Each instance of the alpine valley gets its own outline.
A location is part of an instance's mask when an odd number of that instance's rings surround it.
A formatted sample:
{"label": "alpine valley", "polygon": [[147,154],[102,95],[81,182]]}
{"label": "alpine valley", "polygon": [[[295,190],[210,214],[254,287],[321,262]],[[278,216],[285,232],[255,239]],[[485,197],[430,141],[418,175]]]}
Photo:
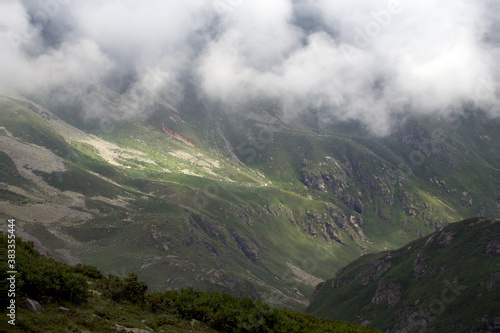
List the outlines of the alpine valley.
{"label": "alpine valley", "polygon": [[[402,119],[391,135],[380,137],[371,135],[357,122],[323,122],[319,114],[311,111],[291,119],[284,117],[279,105],[271,101],[225,104],[210,102],[193,89],[187,89],[183,101],[176,106],[158,100],[145,117],[124,121],[106,118],[107,109],[100,110],[102,117],[86,121],[66,107],[48,109],[40,102],[14,92],[4,93],[0,100],[1,191],[0,214],[3,219],[15,218],[18,237],[34,242],[40,252],[69,264],[84,263],[121,277],[133,271],[155,292],[191,286],[206,291],[220,291],[261,300],[275,307],[305,310],[317,285],[332,277],[344,266],[363,255],[396,249],[416,239],[440,230],[452,222],[471,217],[490,217],[496,214],[495,180],[498,164],[499,121],[489,119],[478,109],[444,118],[423,117]],[[120,104],[120,95],[101,90],[98,96],[112,108]],[[435,233],[433,245],[441,238]],[[317,314],[328,315],[318,307]]]}

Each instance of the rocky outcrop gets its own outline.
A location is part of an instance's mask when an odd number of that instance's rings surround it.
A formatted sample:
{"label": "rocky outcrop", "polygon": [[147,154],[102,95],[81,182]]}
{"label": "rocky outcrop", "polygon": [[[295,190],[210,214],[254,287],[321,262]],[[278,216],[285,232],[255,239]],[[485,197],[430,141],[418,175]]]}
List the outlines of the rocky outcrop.
{"label": "rocky outcrop", "polygon": [[386,272],[390,269],[392,265],[391,256],[387,256],[387,257],[373,261],[368,264],[368,270],[363,279],[361,283],[363,285],[367,285],[372,282],[377,280]]}
{"label": "rocky outcrop", "polygon": [[440,246],[441,245],[449,245],[453,239],[453,238],[455,234],[454,232],[447,232],[443,231],[439,234],[438,238]]}
{"label": "rocky outcrop", "polygon": [[440,156],[443,152],[438,139],[433,137],[429,131],[422,126],[420,124],[414,128],[409,128],[408,126],[402,130],[401,139],[402,142],[413,147],[413,148],[422,153],[426,156]]}
{"label": "rocky outcrop", "polygon": [[331,221],[339,228],[346,230],[350,229],[349,228],[347,217],[345,213],[337,207],[332,204],[327,203],[326,206],[330,220]]}
{"label": "rocky outcrop", "polygon": [[384,278],[378,285],[374,296],[371,302],[374,304],[383,304],[385,303],[392,307],[397,303],[398,303],[401,298],[403,289],[400,285],[396,283],[389,278]]}
{"label": "rocky outcrop", "polygon": [[130,333],[151,333],[151,331],[137,328],[134,328],[122,326],[118,324],[114,324],[116,325],[111,326],[111,330],[115,332]]}
{"label": "rocky outcrop", "polygon": [[398,169],[396,166],[385,163],[373,157],[370,157],[370,168],[366,168],[366,163],[361,162],[361,160],[355,152],[350,152],[353,167],[357,177],[361,183],[376,193],[377,197],[381,198],[386,203],[392,206],[394,202],[394,185],[399,184]]}
{"label": "rocky outcrop", "polygon": [[360,198],[353,198],[353,196],[348,193],[342,192],[338,194],[338,196],[345,205],[350,208],[356,212],[360,214],[363,214],[364,210],[364,205]]}
{"label": "rocky outcrop", "polygon": [[362,241],[366,242],[369,240],[368,239],[364,233],[364,232],[361,226],[363,224],[363,220],[362,217],[358,217],[353,215],[350,218],[350,222],[354,228],[354,229],[359,237]]}
{"label": "rocky outcrop", "polygon": [[29,298],[27,298],[26,301],[26,306],[29,311],[42,312],[44,311],[44,307],[41,304],[34,300]]}
{"label": "rocky outcrop", "polygon": [[413,262],[413,270],[416,275],[422,275],[428,268],[428,267],[425,261],[430,257],[426,256],[425,256],[419,252]]}
{"label": "rocky outcrop", "polygon": [[328,242],[333,241],[341,244],[345,244],[340,235],[339,229],[349,230],[353,228],[348,222],[348,218],[342,210],[331,204],[326,204],[326,212],[321,212],[314,210],[306,210],[305,214],[302,218],[307,233],[313,236],[320,236],[324,238],[324,240]]}
{"label": "rocky outcrop", "polygon": [[339,198],[346,206],[358,213],[363,214],[364,210],[364,205],[360,198],[355,196],[345,191],[349,187],[344,177],[339,177],[327,172],[318,173],[309,171],[300,171],[299,178],[302,183],[308,187],[324,192],[329,192],[329,191]]}
{"label": "rocky outcrop", "polygon": [[[364,200],[372,204],[376,201],[376,209],[385,204],[392,206],[395,200],[395,186],[402,184],[403,180],[400,179],[397,167],[383,162],[375,157],[371,157],[363,156],[363,160],[355,151],[349,151],[346,158],[341,162],[329,157],[325,158],[325,162],[321,162],[314,166],[310,164],[307,165],[307,170],[302,170],[299,174],[299,180],[307,187],[326,193],[331,193],[350,209],[359,214],[364,214],[365,210]],[[387,220],[391,217],[382,213],[379,209],[377,213],[384,219]],[[375,197],[381,199],[381,203],[375,200]],[[368,165],[364,159],[370,158]]]}
{"label": "rocky outcrop", "polygon": [[422,328],[428,323],[427,319],[421,316],[415,307],[405,306],[395,312],[394,316],[396,324],[392,331],[396,333],[407,333],[422,332]]}
{"label": "rocky outcrop", "polygon": [[153,233],[152,231],[152,237],[167,251],[169,250],[169,238],[161,233],[161,232],[154,231]]}
{"label": "rocky outcrop", "polygon": [[302,183],[308,187],[311,188],[324,192],[327,192],[327,190],[324,182],[321,176],[309,171],[301,171],[299,174],[299,178]]}
{"label": "rocky outcrop", "polygon": [[251,260],[257,260],[260,258],[258,248],[249,238],[243,235],[238,231],[234,230],[236,231],[233,231],[232,235],[236,242],[238,246],[247,257]]}

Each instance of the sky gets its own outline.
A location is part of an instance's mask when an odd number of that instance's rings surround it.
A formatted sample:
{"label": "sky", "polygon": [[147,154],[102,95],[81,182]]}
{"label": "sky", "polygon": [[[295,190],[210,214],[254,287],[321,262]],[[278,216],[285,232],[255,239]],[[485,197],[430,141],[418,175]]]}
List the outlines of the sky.
{"label": "sky", "polygon": [[[439,116],[460,111],[463,104],[483,109],[492,117],[500,116],[498,97],[499,16],[500,3],[493,0],[430,0],[408,1],[388,0],[166,0],[0,0],[0,89],[11,89],[52,103],[75,104],[86,118],[101,117],[103,112],[113,119],[132,119],[147,115],[151,101],[160,99],[174,105],[181,101],[187,84],[196,87],[200,94],[215,102],[238,103],[269,97],[281,104],[284,119],[294,117],[307,110],[317,110],[325,121],[358,120],[371,132],[378,135],[389,134],[398,116],[412,114],[432,114]],[[124,107],[107,109],[104,100],[119,93]]]}

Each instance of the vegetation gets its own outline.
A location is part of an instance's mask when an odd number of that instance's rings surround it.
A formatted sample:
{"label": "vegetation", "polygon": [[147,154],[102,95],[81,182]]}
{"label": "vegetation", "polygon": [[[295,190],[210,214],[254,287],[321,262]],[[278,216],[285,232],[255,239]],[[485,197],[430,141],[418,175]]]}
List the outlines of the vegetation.
{"label": "vegetation", "polygon": [[369,325],[383,331],[396,331],[404,329],[422,332],[438,331],[461,332],[488,332],[492,327],[495,315],[495,299],[494,295],[495,275],[497,268],[497,236],[500,230],[500,225],[496,219],[473,218],[452,224],[439,231],[410,243],[397,250],[363,256],[338,271],[334,279],[326,281],[318,286],[307,312],[323,317],[348,320]]}
{"label": "vegetation", "polygon": [[[25,232],[37,238],[55,259],[73,262],[77,259],[120,277],[134,271],[154,292],[191,286],[202,290],[223,292],[265,300],[273,306],[303,311],[318,281],[328,279],[339,269],[361,255],[396,248],[464,217],[492,215],[495,208],[495,144],[498,140],[498,122],[485,120],[480,113],[469,116],[466,126],[455,127],[427,119],[408,120],[403,128],[387,138],[371,138],[356,124],[340,124],[335,128],[323,128],[312,117],[307,131],[295,129],[280,121],[279,109],[266,104],[237,106],[242,112],[225,112],[223,105],[216,106],[210,115],[196,96],[188,97],[179,112],[158,105],[148,119],[115,123],[103,130],[97,120],[93,123],[79,119],[76,110],[60,110],[57,116],[41,108],[31,101],[5,96],[0,103],[0,138],[3,150],[0,154],[0,177],[6,185],[0,189],[0,195],[3,200],[0,218],[15,218]],[[161,124],[194,142],[198,147],[192,147],[166,134]],[[434,130],[444,131],[445,139],[432,141]],[[402,176],[400,165],[409,165],[413,172]],[[425,158],[423,163],[411,164],[411,156]],[[362,200],[363,210],[356,206]]]}
{"label": "vegetation", "polygon": [[[16,278],[17,285],[17,289],[21,295],[28,295],[34,299],[51,302],[68,302],[76,304],[81,304],[88,300],[89,294],[86,284],[87,278],[95,278],[99,276],[98,271],[93,267],[85,265],[71,266],[66,265],[51,258],[47,258],[36,251],[31,243],[18,240],[16,246],[16,268],[19,273]],[[7,237],[2,234],[2,242],[6,242]]]}
{"label": "vegetation", "polygon": [[[283,309],[275,309],[264,303],[247,297],[237,297],[226,293],[198,291],[192,288],[147,294],[147,285],[132,274],[122,278],[112,275],[104,276],[97,268],[86,265],[69,266],[39,254],[34,248],[32,244],[18,239],[16,243],[17,278],[17,304],[24,304],[26,297],[39,301],[45,308],[42,313],[36,313],[18,306],[16,327],[9,327],[12,331],[33,332],[114,332],[118,326],[173,332],[213,332],[337,332],[376,332],[375,330],[343,321],[335,321],[318,318],[312,315]],[[6,235],[1,234],[2,248],[4,250],[7,239]],[[59,306],[69,307],[69,314],[58,310]]]}

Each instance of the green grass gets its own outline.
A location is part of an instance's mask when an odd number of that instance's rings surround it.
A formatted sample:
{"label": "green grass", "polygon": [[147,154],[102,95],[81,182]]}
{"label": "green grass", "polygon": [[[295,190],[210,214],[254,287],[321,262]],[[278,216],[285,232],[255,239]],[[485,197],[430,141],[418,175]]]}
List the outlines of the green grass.
{"label": "green grass", "polygon": [[[377,332],[374,330],[343,321],[334,321],[322,319],[309,314],[286,310],[275,309],[264,303],[247,297],[238,297],[225,293],[200,291],[190,288],[177,291],[170,291],[147,294],[148,286],[133,273],[125,277],[105,276],[95,267],[83,265],[69,266],[40,255],[30,243],[16,240],[16,268],[19,272],[16,277],[16,304],[22,304],[29,298],[39,301],[45,307],[43,312],[28,311],[19,305],[16,309],[15,326],[8,326],[10,332],[74,332],[82,331],[114,332],[117,326],[169,332],[337,332]],[[1,238],[2,247],[1,252],[5,255],[8,236],[2,233]],[[61,312],[60,306],[66,307],[70,313]]]}
{"label": "green grass", "polygon": [[[357,322],[369,321],[369,325],[383,331],[387,330],[391,331],[409,324],[405,321],[411,314],[426,310],[435,305],[440,299],[443,304],[442,295],[451,296],[444,291],[448,286],[445,281],[467,287],[446,304],[442,312],[432,320],[428,320],[426,329],[441,329],[446,326],[448,330],[477,329],[486,327],[477,321],[484,316],[492,322],[495,311],[493,295],[491,290],[496,266],[494,255],[485,253],[488,242],[492,241],[499,230],[499,223],[493,219],[485,219],[481,220],[476,218],[454,223],[435,233],[410,243],[399,249],[361,257],[339,271],[333,280],[326,282],[317,288],[315,295],[307,311],[326,318],[340,318]],[[376,305],[371,302],[380,281],[388,278],[401,286],[403,291],[401,298],[395,306],[384,304]],[[381,277],[365,286],[361,283],[368,271],[368,264],[390,256],[391,266]],[[421,275],[415,275],[413,267],[417,254],[423,255],[428,269]],[[449,244],[443,243],[445,235],[454,235]],[[401,310],[407,314],[402,319],[395,313]],[[332,284],[341,284],[333,289]]]}
{"label": "green grass", "polygon": [[[470,129],[466,137],[450,135],[445,145],[447,154],[460,165],[459,169],[448,170],[445,157],[431,157],[427,159],[432,175],[444,180],[458,192],[450,193],[430,182],[424,167],[416,168],[414,175],[402,179],[390,169],[406,158],[413,148],[400,143],[397,138],[375,139],[364,136],[360,132],[330,131],[320,135],[293,130],[278,123],[273,125],[243,119],[217,111],[223,133],[244,165],[233,160],[217,130],[216,123],[195,100],[187,100],[181,113],[160,109],[150,119],[117,123],[114,131],[103,133],[87,124],[80,127],[124,148],[138,150],[157,164],[145,163],[133,158],[123,160],[123,166],[110,165],[90,144],[68,140],[50,126],[48,121],[22,105],[4,101],[0,106],[0,120],[7,130],[24,143],[44,146],[65,160],[66,172],[48,174],[34,170],[41,180],[58,190],[76,192],[85,196],[85,207],[71,207],[93,215],[88,221],[63,219],[51,225],[38,221],[17,221],[29,234],[34,235],[54,254],[56,249],[67,249],[75,256],[108,272],[134,271],[155,290],[192,286],[205,290],[230,291],[244,296],[254,292],[273,303],[276,290],[287,296],[279,306],[301,310],[313,288],[293,279],[287,261],[321,279],[328,279],[341,267],[362,254],[400,246],[460,218],[477,215],[481,205],[491,206],[494,171],[489,163],[490,156],[463,154],[463,148],[477,147],[479,155],[490,147],[472,138],[477,133]],[[362,227],[368,241],[363,242],[349,221],[351,215],[359,216],[328,189],[326,193],[305,186],[298,177],[301,171],[337,175],[349,174],[346,192],[356,198],[358,191],[365,195]],[[307,211],[333,222],[327,204],[345,216],[347,230],[334,226],[343,244],[326,240],[325,225],[311,218]],[[1,154],[2,174],[7,184],[30,190],[38,185],[20,176],[8,154]],[[373,189],[362,181],[363,176],[372,179],[377,176],[397,181],[391,193],[393,204],[385,203]],[[259,248],[260,259],[253,263],[241,250],[230,233],[237,229]],[[34,201],[10,190],[1,189],[2,198],[20,210],[30,209]],[[411,194],[411,202],[422,215],[415,217],[406,216],[398,196],[400,190]],[[216,160],[219,164],[211,173],[198,163],[171,155],[178,151],[190,154],[200,160]],[[160,127],[162,122],[198,145],[191,147],[165,134]],[[463,207],[459,200],[464,189],[471,190],[474,202],[473,207]],[[52,203],[54,199],[42,191],[36,194],[41,203]],[[319,250],[327,253],[314,265],[304,264],[308,258],[317,259]],[[157,233],[165,237],[168,250],[152,235]],[[238,148],[253,148],[254,158]],[[63,191],[57,203],[70,202]],[[378,216],[377,209],[391,217],[385,221]],[[125,207],[112,204],[120,198],[125,199]],[[272,135],[272,140],[257,140],[262,135]],[[326,157],[334,159],[341,167],[335,167]],[[362,171],[355,171],[354,164],[362,166]],[[305,296],[296,294],[295,285]],[[184,174],[181,170],[191,172],[199,176]],[[305,158],[309,165],[301,165]]]}

